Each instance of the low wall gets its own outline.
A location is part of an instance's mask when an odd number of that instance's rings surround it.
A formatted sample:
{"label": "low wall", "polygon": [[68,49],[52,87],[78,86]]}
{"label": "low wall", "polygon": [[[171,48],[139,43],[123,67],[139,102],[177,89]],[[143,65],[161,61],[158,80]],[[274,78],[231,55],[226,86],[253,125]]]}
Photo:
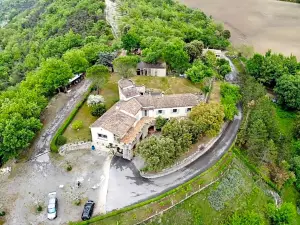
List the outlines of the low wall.
{"label": "low wall", "polygon": [[67,144],[64,145],[59,148],[59,153],[60,155],[64,155],[69,152],[71,151],[80,150],[91,150],[92,144],[92,142],[82,142],[84,141],[80,142]]}
{"label": "low wall", "polygon": [[205,145],[202,144],[198,146],[198,150],[194,153],[186,158],[179,162],[178,162],[171,167],[163,170],[160,172],[153,174],[141,172],[140,173],[141,176],[148,179],[153,179],[165,176],[175,172],[183,168],[197,160],[200,157],[204,154],[211,149],[211,148],[219,139],[223,134],[229,124],[229,122],[225,122],[218,136],[212,139]]}

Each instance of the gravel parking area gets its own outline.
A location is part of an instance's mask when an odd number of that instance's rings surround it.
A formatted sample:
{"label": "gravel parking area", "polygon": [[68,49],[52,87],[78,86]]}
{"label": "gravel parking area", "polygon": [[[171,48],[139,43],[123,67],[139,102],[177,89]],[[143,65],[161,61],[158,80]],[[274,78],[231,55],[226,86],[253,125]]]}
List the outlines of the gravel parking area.
{"label": "gravel parking area", "polygon": [[[0,203],[6,212],[6,224],[13,225],[30,224],[34,225],[41,224],[67,224],[68,221],[80,220],[80,218],[84,203],[89,199],[94,200],[96,203],[94,214],[98,214],[100,210],[99,204],[101,189],[105,180],[103,168],[104,163],[107,156],[102,153],[92,152],[89,150],[81,150],[72,152],[63,157],[59,156],[43,162],[33,161],[21,164],[16,164],[10,175],[0,177],[1,188],[0,189]],[[58,217],[53,221],[47,221],[47,210],[46,210],[48,198],[47,194],[56,190],[58,199]],[[82,203],[78,206],[73,203],[76,198],[82,199]],[[43,209],[41,212],[37,212],[37,205],[41,205]],[[67,165],[72,166],[72,171],[67,171]],[[79,188],[77,184],[78,179],[81,184]],[[63,184],[63,188],[58,187]]]}

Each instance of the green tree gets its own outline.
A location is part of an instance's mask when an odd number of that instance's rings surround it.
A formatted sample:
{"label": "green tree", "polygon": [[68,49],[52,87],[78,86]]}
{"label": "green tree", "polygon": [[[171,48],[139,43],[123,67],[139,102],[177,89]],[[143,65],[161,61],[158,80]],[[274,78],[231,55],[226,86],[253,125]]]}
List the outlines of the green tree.
{"label": "green tree", "polygon": [[228,223],[226,224],[229,225],[264,225],[264,222],[262,217],[257,213],[250,211],[243,212],[245,211],[241,212],[235,212],[231,218],[230,218]]}
{"label": "green tree", "polygon": [[83,129],[83,121],[79,120],[75,120],[72,124],[72,129],[77,130],[81,129],[82,127]]}
{"label": "green tree", "polygon": [[184,48],[185,52],[186,51],[190,58],[190,62],[192,62],[196,59],[201,57],[204,46],[202,42],[197,40],[195,40],[191,42],[186,44]]}
{"label": "green tree", "polygon": [[247,61],[246,68],[247,73],[256,78],[262,77],[261,76],[261,70],[264,60],[264,56],[263,56],[259,54],[255,54],[254,56]]}
{"label": "green tree", "polygon": [[278,97],[279,103],[289,108],[293,109],[300,110],[300,75],[282,75],[277,81],[276,88],[275,86],[275,91]]}
{"label": "green tree", "polygon": [[153,136],[152,137],[145,139],[137,145],[137,153],[141,155],[145,160],[146,164],[146,166],[143,170],[150,171],[157,171],[161,170],[175,162],[174,161],[175,159],[176,146],[176,142],[172,139],[163,137],[160,138]]}
{"label": "green tree", "polygon": [[194,83],[198,83],[202,81],[205,77],[210,77],[214,75],[214,71],[210,68],[203,64],[202,61],[198,60],[195,60],[191,68],[189,68],[186,72],[186,74],[190,80]]}
{"label": "green tree", "polygon": [[61,60],[53,58],[49,58],[44,62],[42,63],[40,68],[37,72],[36,76],[42,86],[47,94],[50,95],[54,93],[54,91],[60,87],[67,85],[69,80],[73,75],[71,70],[68,64],[67,64]]}
{"label": "green tree", "polygon": [[172,119],[166,123],[162,129],[162,135],[175,141],[176,143],[176,148],[175,157],[177,157],[188,150],[192,143],[192,136],[189,132],[189,131],[186,126],[182,126],[182,125],[179,120],[176,119]]}
{"label": "green tree", "polygon": [[84,52],[78,49],[74,49],[67,51],[63,56],[63,60],[68,64],[70,65],[70,69],[71,68],[73,73],[78,73],[85,72],[89,65],[89,64],[85,56]]}
{"label": "green tree", "polygon": [[300,114],[298,114],[294,122],[293,133],[295,138],[300,139]]}
{"label": "green tree", "polygon": [[204,61],[205,65],[213,69],[217,69],[217,62],[218,64],[217,59],[215,53],[214,53],[211,51],[207,51],[207,52],[204,57]]}
{"label": "green tree", "polygon": [[127,78],[128,78],[135,75],[136,73],[136,69],[138,61],[139,63],[139,58],[136,56],[121,56],[123,57],[119,57],[114,60],[113,63],[115,69],[122,77]]}
{"label": "green tree", "polygon": [[167,119],[164,118],[160,116],[159,115],[156,119],[155,126],[157,130],[161,130],[166,123],[167,123]]}
{"label": "green tree", "polygon": [[121,37],[121,40],[123,44],[123,48],[127,50],[128,51],[130,51],[135,48],[138,48],[140,44],[140,40],[138,35],[132,32],[126,34]]}
{"label": "green tree", "polygon": [[91,115],[95,117],[100,117],[106,112],[106,108],[104,104],[95,104],[97,105],[93,105],[91,108]]}
{"label": "green tree", "polygon": [[226,39],[230,39],[231,35],[230,31],[229,30],[225,30],[222,32],[222,36]]}
{"label": "green tree", "polygon": [[189,115],[189,118],[197,124],[206,135],[211,136],[215,136],[220,132],[222,125],[224,121],[224,113],[223,108],[220,104],[214,103],[200,103],[199,105],[193,108]]}
{"label": "green tree", "polygon": [[291,203],[284,203],[279,207],[275,206],[277,205],[272,204],[268,204],[268,213],[271,220],[271,223],[275,225],[288,225],[293,224],[294,219],[296,215],[296,210],[293,204]]}
{"label": "green tree", "polygon": [[169,65],[171,69],[176,71],[180,73],[184,72],[188,67],[189,63],[189,58],[188,54],[184,51],[184,45],[185,45],[183,41],[177,38],[175,38],[165,43],[165,46],[162,51],[162,56],[165,62]]}
{"label": "green tree", "polygon": [[87,69],[86,74],[87,78],[88,78],[92,79],[94,83],[97,87],[98,93],[99,94],[100,89],[107,81],[109,77],[109,71],[107,67],[103,65],[95,65]]}

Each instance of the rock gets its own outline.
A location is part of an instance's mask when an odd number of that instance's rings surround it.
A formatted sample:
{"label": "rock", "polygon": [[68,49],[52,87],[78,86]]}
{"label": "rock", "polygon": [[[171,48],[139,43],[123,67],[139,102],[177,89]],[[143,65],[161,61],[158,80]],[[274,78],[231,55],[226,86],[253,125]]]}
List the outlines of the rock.
{"label": "rock", "polygon": [[61,189],[64,188],[64,185],[59,185],[60,190]]}

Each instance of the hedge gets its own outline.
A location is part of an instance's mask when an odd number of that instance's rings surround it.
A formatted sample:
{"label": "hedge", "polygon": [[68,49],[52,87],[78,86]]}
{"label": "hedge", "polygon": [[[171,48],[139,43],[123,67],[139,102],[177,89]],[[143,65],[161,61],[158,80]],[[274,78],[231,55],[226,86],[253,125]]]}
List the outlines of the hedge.
{"label": "hedge", "polygon": [[76,106],[72,111],[68,117],[60,127],[57,131],[52,139],[50,144],[50,148],[51,152],[59,153],[58,152],[59,146],[58,148],[56,141],[57,143],[57,139],[61,134],[62,136],[65,130],[66,130],[68,126],[72,121],[76,115],[79,110],[83,105],[87,99],[92,90],[91,86],[86,93],[85,93],[83,98]]}
{"label": "hedge", "polygon": [[[139,203],[129,206],[125,207],[121,209],[110,212],[106,214],[101,215],[94,217],[87,221],[77,222],[69,222],[69,225],[84,225],[91,224],[95,222],[103,220],[107,218],[115,216],[135,209],[152,203],[160,200],[187,187],[194,182],[207,173],[212,169],[214,169],[221,164],[226,157],[230,157],[225,161],[227,162],[227,160],[231,162],[233,158],[233,153],[232,155],[229,151],[227,154],[223,156],[223,160],[219,160],[215,165],[208,170],[201,174],[195,177],[183,184],[177,187],[158,196]],[[220,167],[219,171],[220,170],[223,170],[225,166],[229,165],[226,163],[224,166]]]}
{"label": "hedge", "polygon": [[275,183],[274,183],[267,177],[262,174],[257,167],[250,162],[249,161],[244,155],[245,154],[241,153],[239,149],[235,148],[233,148],[233,151],[246,166],[253,172],[260,176],[264,181],[266,183],[277,192],[278,192],[280,195],[281,191],[277,186]]}

